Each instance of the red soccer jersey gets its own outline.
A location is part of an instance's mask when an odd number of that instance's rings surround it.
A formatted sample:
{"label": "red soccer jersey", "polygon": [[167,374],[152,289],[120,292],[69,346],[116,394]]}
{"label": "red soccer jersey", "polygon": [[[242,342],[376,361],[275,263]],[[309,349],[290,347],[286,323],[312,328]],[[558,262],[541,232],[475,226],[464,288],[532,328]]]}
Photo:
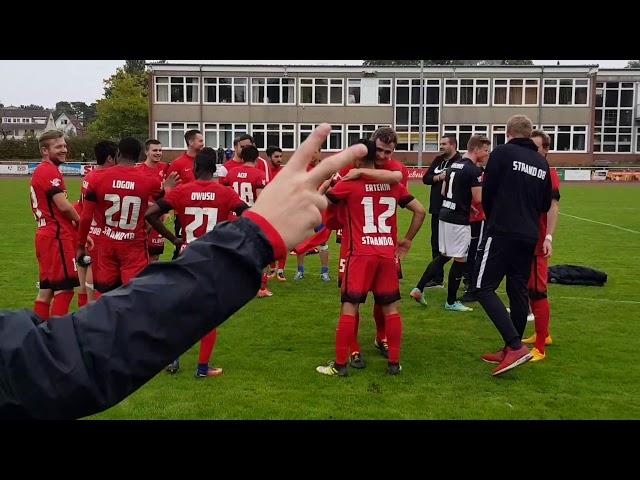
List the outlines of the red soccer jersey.
{"label": "red soccer jersey", "polygon": [[374,255],[394,259],[397,247],[397,218],[396,214],[397,206],[404,207],[414,199],[402,184],[393,185],[374,182],[364,179],[356,180],[339,182],[326,196],[334,203],[345,202],[347,221],[343,229],[343,242],[348,234],[350,244],[349,251],[350,255]]}
{"label": "red soccer jersey", "polygon": [[[544,242],[547,232],[547,212],[541,214],[539,224],[539,239],[535,251],[535,255],[539,256],[544,255],[543,246]],[[560,195],[559,191],[560,183],[558,175],[555,169],[550,169],[552,188],[552,199],[558,200],[560,199]]]}
{"label": "red soccer jersey", "polygon": [[173,172],[177,172],[182,184],[185,184],[190,182],[195,181],[194,168],[195,168],[194,163],[195,158],[190,156],[185,152],[184,154],[172,161],[168,167],[165,172],[165,177]]}
{"label": "red soccer jersey", "polygon": [[154,176],[154,175],[159,177],[161,182],[166,178],[166,173],[169,167],[167,163],[160,161],[154,167],[150,167],[143,162],[135,167],[139,169],[139,170],[149,176]]}
{"label": "red soccer jersey", "polygon": [[265,174],[267,184],[272,181],[275,177],[282,169],[284,165],[279,165],[278,167],[274,167],[271,161],[262,159],[261,157],[258,157],[256,164],[256,168],[264,172]]}
{"label": "red soccer jersey", "polygon": [[232,158],[231,158],[222,165],[227,169],[227,172],[231,172],[234,169],[244,165],[245,164],[241,161],[237,161]]}
{"label": "red soccer jersey", "polygon": [[63,177],[58,167],[48,160],[43,160],[35,170],[32,176],[30,185],[31,201],[32,210],[37,223],[37,234],[51,238],[74,239],[76,233],[72,221],[62,214],[53,201],[53,196],[59,193],[63,193],[67,196],[66,188]]}
{"label": "red soccer jersey", "polygon": [[186,243],[190,243],[213,229],[218,222],[227,220],[230,212],[238,210],[247,206],[233,190],[214,181],[204,180],[197,180],[185,185],[180,185],[173,189],[161,200],[161,204],[165,205],[174,210],[184,228]]}
{"label": "red soccer jersey", "polygon": [[[95,185],[96,181],[108,168],[99,168],[93,169],[85,175],[81,184],[81,192],[80,201],[81,207],[78,213],[81,217],[86,194],[89,188]],[[98,224],[95,214],[94,214],[89,233],[94,237],[99,237],[105,224]]]}
{"label": "red soccer jersey", "polygon": [[257,196],[257,190],[264,188],[266,183],[265,173],[253,166],[243,165],[243,166],[230,169],[228,174],[222,181],[224,185],[232,187],[242,200],[250,206],[253,206]]}
{"label": "red soccer jersey", "polygon": [[95,202],[94,218],[98,225],[103,225],[101,238],[119,242],[134,240],[144,240],[146,236],[145,222],[144,217],[148,208],[149,198],[157,199],[160,195],[162,190],[160,178],[155,176],[150,177],[134,166],[122,166],[118,165],[107,169],[97,177],[94,183],[89,185],[84,200]]}

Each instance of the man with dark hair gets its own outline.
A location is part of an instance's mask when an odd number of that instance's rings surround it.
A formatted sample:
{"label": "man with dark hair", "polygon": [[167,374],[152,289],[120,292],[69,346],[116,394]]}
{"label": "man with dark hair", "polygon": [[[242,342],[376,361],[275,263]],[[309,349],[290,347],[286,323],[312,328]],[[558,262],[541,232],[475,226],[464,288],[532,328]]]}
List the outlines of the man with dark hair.
{"label": "man with dark hair", "polygon": [[[193,172],[194,167],[193,163],[196,155],[204,148],[204,138],[202,134],[199,130],[193,129],[186,132],[184,136],[187,147],[187,151],[171,162],[164,175],[168,176],[174,172],[177,173],[181,183],[185,184],[196,179]],[[174,229],[176,236],[180,236],[181,232],[181,227],[176,216],[174,223]],[[175,259],[180,252],[176,248],[172,258]]]}
{"label": "man with dark hair", "polygon": [[[232,210],[239,216],[248,207],[234,191],[213,180],[216,169],[216,151],[206,146],[195,158],[195,172],[196,180],[185,185],[181,185],[174,189],[149,208],[145,217],[155,230],[170,241],[178,248],[185,247],[210,231],[220,222],[225,221]],[[195,374],[195,378],[204,378],[222,375],[223,369],[209,367],[209,363],[217,338],[217,331],[214,329],[201,339],[198,364]],[[169,232],[162,220],[162,216],[172,210],[177,215],[184,226],[185,238],[181,239]],[[179,366],[179,358],[166,368],[169,373],[177,373]]]}
{"label": "man with dark hair", "polygon": [[85,243],[94,214],[99,225],[104,225],[100,240],[100,254],[92,263],[95,288],[102,294],[125,284],[148,265],[148,256],[144,215],[148,207],[149,198],[155,200],[163,194],[162,183],[159,176],[149,176],[134,166],[141,153],[141,145],[134,137],[128,137],[121,140],[118,146],[118,154],[117,165],[108,169],[87,189],[83,211],[80,223],[77,256],[81,257],[86,254]]}
{"label": "man with dark hair", "polygon": [[[268,158],[267,166],[265,170],[265,174],[267,182],[268,183],[273,180],[283,167],[282,162],[283,152],[281,148],[276,146],[269,146],[266,151],[266,154]],[[277,259],[277,271],[276,268],[276,264],[274,263],[270,265],[269,279],[275,277],[281,282],[285,282],[286,279],[284,271],[286,266],[287,257],[286,255],[281,259]],[[258,163],[258,168],[260,168],[261,163]]]}
{"label": "man with dark hair", "polygon": [[[502,337],[505,346],[497,352],[481,355],[485,362],[498,364],[491,374],[499,375],[530,360],[533,356],[521,340],[526,326],[528,307],[527,283],[539,233],[540,215],[550,210],[552,195],[552,186],[548,163],[538,152],[538,148],[531,138],[532,123],[525,115],[514,115],[508,120],[506,131],[508,142],[495,148],[491,153],[483,178],[482,203],[487,217],[486,232],[478,249],[475,280],[477,289],[476,297]],[[495,291],[505,276],[510,308],[510,315]]]}
{"label": "man with dark hair", "polygon": [[472,201],[481,202],[481,169],[475,165],[481,163],[488,157],[490,141],[486,137],[478,136],[472,136],[467,145],[467,153],[458,161],[453,161],[445,171],[445,180],[442,185],[443,200],[439,215],[439,245],[440,255],[433,260],[426,270],[415,288],[410,292],[410,296],[423,305],[427,305],[423,292],[425,286],[444,266],[451,259],[455,260],[449,272],[447,301],[444,306],[445,310],[464,312],[473,311],[455,299],[464,272],[471,239],[470,214]]}
{"label": "man with dark hair", "polygon": [[233,143],[234,151],[234,157],[225,162],[223,165],[226,168],[227,172],[231,172],[232,169],[242,166],[244,162],[241,157],[241,153],[242,149],[251,146],[255,146],[255,142],[252,136],[248,134],[242,134],[234,139]]}
{"label": "man with dark hair", "polygon": [[[548,212],[541,214],[539,228],[539,237],[534,254],[528,285],[530,307],[534,315],[535,327],[535,333],[522,341],[526,344],[536,344],[531,353],[533,362],[545,359],[545,346],[553,343],[549,330],[550,314],[550,307],[547,295],[548,261],[553,252],[552,243],[558,217],[560,194],[559,190],[560,182],[555,169],[550,169],[552,188],[552,195],[551,206]],[[550,136],[541,130],[536,130],[531,133],[531,138],[538,148],[538,152],[546,159],[550,148]]]}
{"label": "man with dark hair", "polygon": [[[439,214],[443,199],[441,188],[442,183],[446,176],[446,169],[453,163],[458,161],[462,158],[457,150],[457,140],[455,135],[449,134],[441,136],[440,145],[441,155],[435,157],[428,170],[423,177],[423,183],[431,186],[429,208],[429,212],[431,215],[431,243],[432,259],[436,258],[440,255],[439,246],[439,233],[438,229],[439,221]],[[439,270],[435,271],[435,278],[428,283],[425,288],[444,287],[444,267]]]}
{"label": "man with dark hair", "polygon": [[35,239],[35,248],[39,269],[39,288],[33,311],[44,320],[49,319],[50,315],[64,315],[68,312],[70,303],[74,294],[74,287],[79,286],[73,246],[76,236],[74,223],[78,222],[79,216],[76,210],[68,200],[65,183],[59,168],[66,161],[67,147],[62,131],[52,130],[43,133],[39,140],[39,144],[42,160],[32,175],[30,186],[31,207],[37,224]]}
{"label": "man with dark hair", "polygon": [[[144,162],[137,167],[140,171],[149,176],[154,177],[159,177],[160,181],[164,182],[169,164],[162,161],[162,147],[161,142],[155,139],[150,139],[145,142],[145,151],[146,157]],[[148,246],[149,262],[158,261],[160,256],[164,250],[164,237],[152,228],[148,233]],[[149,199],[149,205],[154,204],[153,199]],[[173,172],[172,175],[177,176],[177,172]]]}
{"label": "man with dark hair", "polygon": [[[223,184],[232,188],[247,205],[253,206],[263,188],[267,185],[264,172],[256,168],[255,163],[258,158],[258,149],[252,145],[247,145],[240,152],[240,158],[244,162],[242,166],[231,169],[226,177],[221,180]],[[260,298],[270,297],[274,294],[267,287],[269,277],[266,271],[263,274],[261,287],[257,296]]]}
{"label": "man with dark hair", "polygon": [[[81,195],[76,207],[77,212],[81,217],[84,204],[84,199],[87,190],[106,169],[115,165],[117,154],[117,144],[111,141],[100,141],[95,144],[94,151],[97,165],[85,175],[81,184]],[[88,302],[94,301],[96,297],[96,293],[94,289],[91,264],[86,265],[83,259],[76,259],[80,284],[78,291],[78,308],[82,307]],[[94,219],[91,225],[89,234],[87,238],[89,246],[93,246],[89,250],[92,261],[99,255],[99,238],[103,226],[99,226]]]}

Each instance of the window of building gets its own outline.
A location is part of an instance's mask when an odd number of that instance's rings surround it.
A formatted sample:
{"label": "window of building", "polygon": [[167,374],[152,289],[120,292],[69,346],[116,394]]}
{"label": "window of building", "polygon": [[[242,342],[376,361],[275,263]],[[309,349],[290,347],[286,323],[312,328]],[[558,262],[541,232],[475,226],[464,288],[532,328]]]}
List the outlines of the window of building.
{"label": "window of building", "polygon": [[262,78],[251,78],[251,104],[295,104],[295,78],[274,78],[270,77]]}
{"label": "window of building", "polygon": [[391,79],[363,78],[358,79],[347,79],[347,105],[391,105]]}
{"label": "window of building", "polygon": [[563,106],[580,105],[584,106],[588,105],[588,95],[589,79],[544,79],[543,102],[543,106]]}
{"label": "window of building", "polygon": [[[420,137],[419,115],[420,97],[420,79],[397,79],[395,85],[395,127],[398,134],[398,144],[396,150],[401,151],[419,151]],[[423,119],[424,129],[424,151],[439,151],[440,99],[441,79],[425,79],[423,86],[425,90]]]}
{"label": "window of building", "polygon": [[203,77],[204,103],[215,104],[223,104],[227,103],[240,104],[247,104],[247,77]]}
{"label": "window of building", "polygon": [[170,77],[155,77],[155,83],[156,103],[199,103],[199,77],[192,77],[172,76]]}
{"label": "window of building", "polygon": [[551,152],[587,152],[587,125],[543,125],[542,130],[549,135],[551,141],[550,148]]}
{"label": "window of building", "polygon": [[483,135],[488,137],[488,133],[489,129],[488,125],[443,125],[443,135],[450,134],[455,134],[458,142],[458,151],[467,151],[467,144],[472,135]]}
{"label": "window of building", "polygon": [[326,78],[302,78],[299,80],[300,86],[300,104],[305,105],[343,105],[343,97],[344,79]]}
{"label": "window of building", "polygon": [[387,127],[391,125],[385,124],[351,124],[346,126],[347,130],[347,147],[352,145],[356,143],[359,139],[364,138],[370,138],[373,133],[380,127]]}
{"label": "window of building", "polygon": [[257,147],[263,150],[270,146],[277,146],[284,150],[295,150],[295,124],[251,124],[251,134],[254,138]]}
{"label": "window of building", "polygon": [[186,131],[194,129],[200,129],[199,123],[173,122],[170,123],[156,123],[156,138],[162,143],[163,148],[170,149],[183,150],[187,148],[184,138]]}
{"label": "window of building", "polygon": [[634,99],[634,84],[630,82],[597,82],[596,88],[595,126],[594,131],[594,152],[623,153],[630,153],[632,149],[632,134]]}
{"label": "window of building", "polygon": [[445,79],[445,90],[444,105],[450,106],[467,105],[489,105],[488,97],[489,83],[489,79]]}
{"label": "window of building", "polygon": [[493,93],[493,105],[538,105],[539,79],[495,79]]}
{"label": "window of building", "polygon": [[233,140],[239,136],[248,133],[248,124],[217,123],[205,123],[203,132],[204,136],[205,145],[216,149],[221,147],[222,149],[233,148]]}
{"label": "window of building", "polygon": [[[331,125],[331,132],[329,136],[322,146],[322,150],[332,151],[341,150],[344,148],[343,143],[343,139],[344,125]],[[312,132],[319,124],[299,124],[299,144],[301,144]]]}

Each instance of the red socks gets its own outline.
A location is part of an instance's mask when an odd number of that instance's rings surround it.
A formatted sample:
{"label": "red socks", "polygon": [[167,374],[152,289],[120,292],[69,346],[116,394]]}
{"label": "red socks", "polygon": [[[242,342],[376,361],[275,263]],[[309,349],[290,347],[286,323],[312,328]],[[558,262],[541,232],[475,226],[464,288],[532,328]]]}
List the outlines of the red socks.
{"label": "red socks", "polygon": [[74,291],[62,291],[55,294],[51,306],[51,316],[61,316],[66,315],[69,311],[69,307],[74,295]]}
{"label": "red socks", "polygon": [[550,312],[550,306],[547,298],[537,300],[531,300],[531,305],[532,311],[535,317],[535,323],[536,339],[535,346],[540,353],[545,353],[545,341],[549,334]]}
{"label": "red socks", "polygon": [[267,287],[268,279],[268,275],[265,273],[262,274],[261,285],[261,289],[265,289]]}
{"label": "red socks", "polygon": [[385,317],[383,313],[381,305],[374,304],[374,308],[373,313],[376,326],[376,337],[379,343],[386,339],[385,324]]}
{"label": "red socks", "polygon": [[389,346],[389,354],[388,361],[391,363],[399,363],[400,357],[400,349],[402,333],[402,322],[399,313],[384,315],[385,321],[386,336]]}
{"label": "red socks", "polygon": [[360,352],[360,347],[358,341],[359,319],[359,314],[356,314],[355,317],[354,334],[351,345],[350,352],[351,353]]}
{"label": "red socks", "polygon": [[281,259],[278,260],[278,269],[283,270],[284,270],[286,265],[287,259],[287,257],[286,256]]}
{"label": "red socks", "polygon": [[350,353],[349,348],[353,343],[353,336],[355,329],[355,315],[341,314],[336,332],[336,356],[335,360],[338,365],[346,365]]}
{"label": "red socks", "polygon": [[42,301],[36,300],[35,302],[33,311],[43,320],[47,321],[50,317],[50,304],[46,303]]}
{"label": "red socks", "polygon": [[87,303],[87,294],[85,293],[78,293],[78,307],[80,308],[86,305]]}
{"label": "red socks", "polygon": [[199,357],[198,364],[208,364],[210,358],[214,348],[216,342],[217,336],[217,330],[215,329],[209,333],[202,338],[200,344]]}

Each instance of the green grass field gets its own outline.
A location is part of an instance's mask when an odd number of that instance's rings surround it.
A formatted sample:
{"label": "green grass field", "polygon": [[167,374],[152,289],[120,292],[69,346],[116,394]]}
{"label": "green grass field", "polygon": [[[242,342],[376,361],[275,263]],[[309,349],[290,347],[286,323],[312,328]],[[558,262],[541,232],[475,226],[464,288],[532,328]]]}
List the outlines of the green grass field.
{"label": "green grass field", "polygon": [[[213,363],[226,369],[223,377],[200,380],[192,378],[197,358],[197,345],[181,358],[182,370],[174,377],[163,372],[122,403],[92,418],[109,419],[640,419],[640,369],[637,364],[640,333],[640,189],[631,185],[574,185],[562,184],[561,211],[574,217],[561,215],[554,242],[553,263],[570,263],[590,266],[608,272],[609,280],[605,288],[550,285],[552,311],[551,330],[554,340],[543,362],[531,363],[495,379],[490,374],[492,366],[481,361],[478,355],[500,348],[501,338],[477,303],[473,313],[445,312],[442,307],[446,294],[444,290],[427,291],[429,307],[425,309],[407,297],[427,263],[429,230],[428,218],[403,266],[405,278],[401,283],[403,331],[402,374],[397,377],[386,376],[386,362],[372,346],[375,331],[370,302],[362,307],[360,341],[368,364],[366,370],[351,371],[348,378],[321,377],[314,367],[333,358],[335,329],[339,311],[339,295],[335,280],[338,247],[331,238],[331,284],[320,282],[318,255],[307,258],[307,278],[296,284],[292,280],[295,269],[294,256],[287,264],[288,283],[270,282],[274,297],[254,300],[220,327]],[[36,293],[37,269],[33,244],[35,223],[29,208],[28,179],[0,179],[0,254],[3,264],[0,274],[0,308],[31,308]],[[410,189],[423,202],[427,197],[427,187],[414,183]],[[72,200],[78,197],[79,180],[70,178],[67,182]],[[406,230],[409,215],[403,210],[400,215],[400,232]],[[626,230],[578,219],[574,216],[618,226]]]}

